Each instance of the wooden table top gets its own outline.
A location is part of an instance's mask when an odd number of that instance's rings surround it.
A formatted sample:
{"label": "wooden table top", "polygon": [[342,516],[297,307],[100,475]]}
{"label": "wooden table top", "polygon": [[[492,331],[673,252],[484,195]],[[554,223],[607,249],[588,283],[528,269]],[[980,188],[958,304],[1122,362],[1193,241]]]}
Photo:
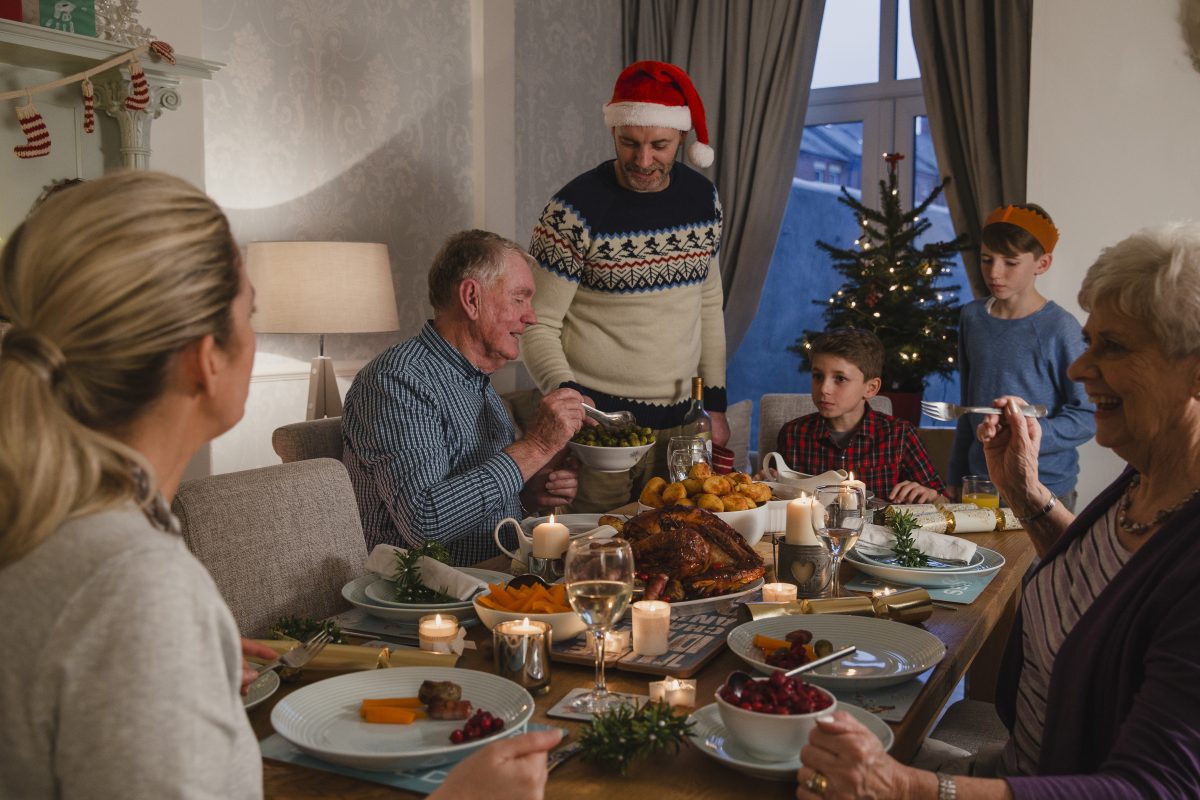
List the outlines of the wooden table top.
{"label": "wooden table top", "polygon": [[[949,609],[937,608],[922,626],[944,642],[948,651],[903,721],[892,725],[897,740],[891,754],[903,762],[914,756],[946,702],[1004,614],[1033,558],[1034,550],[1027,536],[1021,531],[964,536],[1004,555],[1006,564],[974,603]],[[755,779],[716,763],[691,746],[684,746],[677,756],[663,756],[656,762],[642,761],[623,779],[577,757],[560,766],[547,782],[546,797],[579,800],[610,798],[617,790],[630,799],[757,797],[765,799],[794,797],[794,784]],[[266,798],[359,798],[369,800],[411,795],[407,792],[322,771],[264,759],[264,786]],[[533,721],[567,728],[574,735],[583,723],[547,718],[544,713],[573,688],[592,685],[593,669],[554,662],[551,691],[537,699]],[[699,703],[706,705],[728,673],[744,664],[727,648],[697,675]],[[332,673],[308,673],[299,684],[284,685],[276,695],[249,713],[256,735],[261,739],[273,733],[269,714],[276,701],[299,686],[327,677]],[[492,672],[491,633],[478,624],[468,630],[480,649],[465,652],[458,667]],[[607,679],[610,690],[646,694],[650,676],[608,669]],[[506,565],[498,559],[479,566],[503,570]]]}

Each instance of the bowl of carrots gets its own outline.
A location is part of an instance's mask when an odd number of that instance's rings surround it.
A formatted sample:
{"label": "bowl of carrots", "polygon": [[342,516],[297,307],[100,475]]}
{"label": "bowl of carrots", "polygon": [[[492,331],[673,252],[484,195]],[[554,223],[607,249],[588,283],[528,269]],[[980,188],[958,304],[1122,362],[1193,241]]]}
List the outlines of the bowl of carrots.
{"label": "bowl of carrots", "polygon": [[584,621],[569,605],[564,584],[555,584],[548,588],[540,585],[515,587],[498,584],[489,584],[489,590],[474,599],[474,607],[482,623],[490,630],[497,624],[504,621],[528,619],[546,622],[551,626],[553,639],[557,641],[564,641],[575,637],[587,629]]}

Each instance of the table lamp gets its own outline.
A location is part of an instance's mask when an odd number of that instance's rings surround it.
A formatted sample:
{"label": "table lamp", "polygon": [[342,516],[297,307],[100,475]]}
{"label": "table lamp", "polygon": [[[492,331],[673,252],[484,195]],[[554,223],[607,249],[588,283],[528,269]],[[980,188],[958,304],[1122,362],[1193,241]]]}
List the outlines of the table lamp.
{"label": "table lamp", "polygon": [[324,334],[387,332],[399,330],[399,324],[387,246],[378,243],[270,241],[249,243],[246,256],[247,273],[257,292],[252,326],[259,333],[315,333],[320,335],[319,354],[312,362],[306,419],[318,419],[342,414],[342,404],[331,359],[324,355]]}

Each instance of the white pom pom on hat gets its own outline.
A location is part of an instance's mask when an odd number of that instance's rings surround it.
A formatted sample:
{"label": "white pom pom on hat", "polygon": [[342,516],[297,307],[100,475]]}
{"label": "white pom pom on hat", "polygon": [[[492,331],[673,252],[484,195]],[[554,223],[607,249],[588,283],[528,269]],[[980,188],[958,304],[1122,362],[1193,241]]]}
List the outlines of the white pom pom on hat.
{"label": "white pom pom on hat", "polygon": [[617,78],[611,101],[602,108],[607,127],[628,126],[665,127],[684,131],[696,129],[696,140],[687,147],[687,158],[694,165],[703,168],[709,167],[714,161],[714,151],[710,145],[703,106],[700,98],[686,72],[675,65],[657,61],[639,61],[626,67]]}

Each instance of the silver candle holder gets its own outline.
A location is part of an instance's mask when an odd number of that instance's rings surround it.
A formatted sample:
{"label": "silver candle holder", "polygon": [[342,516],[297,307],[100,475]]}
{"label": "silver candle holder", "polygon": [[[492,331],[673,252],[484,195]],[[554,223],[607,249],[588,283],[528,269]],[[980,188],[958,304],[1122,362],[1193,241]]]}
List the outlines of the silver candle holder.
{"label": "silver candle holder", "polygon": [[832,558],[828,550],[820,545],[796,545],[787,543],[782,537],[776,536],[774,540],[776,580],[796,585],[798,598],[823,598],[831,595],[833,588],[833,575]]}
{"label": "silver candle holder", "polygon": [[500,622],[493,628],[494,664],[496,674],[518,684],[535,696],[549,691],[551,672],[549,653],[552,643],[552,628],[547,622],[525,619]]}
{"label": "silver candle holder", "polygon": [[548,583],[554,583],[563,578],[565,571],[565,558],[561,556],[557,558],[546,558],[529,555],[528,568],[530,573],[543,579]]}

